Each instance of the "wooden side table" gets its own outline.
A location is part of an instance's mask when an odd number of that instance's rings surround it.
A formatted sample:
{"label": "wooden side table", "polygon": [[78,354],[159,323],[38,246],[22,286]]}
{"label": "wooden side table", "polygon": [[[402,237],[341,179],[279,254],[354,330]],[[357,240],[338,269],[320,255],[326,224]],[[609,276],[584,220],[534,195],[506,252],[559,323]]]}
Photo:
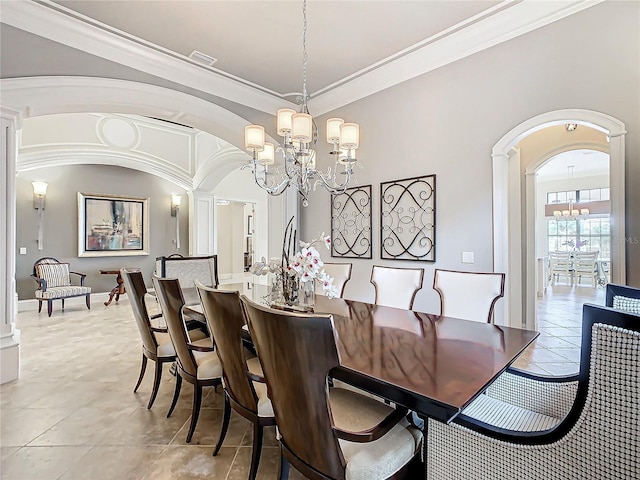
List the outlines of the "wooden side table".
{"label": "wooden side table", "polygon": [[[112,269],[101,269],[100,273],[104,275],[117,275],[116,280],[116,285],[110,292],[108,301],[104,302],[104,306],[109,306],[115,296],[116,303],[118,302],[120,296],[126,293],[123,280],[119,268],[118,270]],[[126,270],[133,271],[140,271],[140,269],[134,268],[129,268]]]}

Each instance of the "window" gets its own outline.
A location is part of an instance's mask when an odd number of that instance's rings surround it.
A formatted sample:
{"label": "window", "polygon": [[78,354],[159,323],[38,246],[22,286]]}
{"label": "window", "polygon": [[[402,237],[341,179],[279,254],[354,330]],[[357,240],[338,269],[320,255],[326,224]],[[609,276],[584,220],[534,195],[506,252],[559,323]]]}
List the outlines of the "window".
{"label": "window", "polygon": [[610,258],[610,220],[608,215],[602,216],[592,216],[582,219],[549,218],[547,222],[548,251],[571,251],[578,249],[585,251],[600,251],[599,259]]}
{"label": "window", "polygon": [[568,202],[577,203],[583,203],[595,201],[602,201],[610,199],[610,188],[603,188],[587,189],[576,191],[569,191],[551,192],[547,193],[547,204],[570,203]]}

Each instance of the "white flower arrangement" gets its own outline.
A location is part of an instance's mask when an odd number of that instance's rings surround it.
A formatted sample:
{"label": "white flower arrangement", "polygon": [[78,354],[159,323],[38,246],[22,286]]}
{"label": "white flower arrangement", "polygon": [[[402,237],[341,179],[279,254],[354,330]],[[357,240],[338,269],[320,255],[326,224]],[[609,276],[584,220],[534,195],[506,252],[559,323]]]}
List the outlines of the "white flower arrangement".
{"label": "white flower arrangement", "polygon": [[317,238],[309,242],[299,242],[300,250],[291,255],[287,252],[293,248],[286,248],[287,244],[295,243],[295,232],[290,231],[291,220],[285,233],[282,259],[272,258],[267,263],[264,256],[261,261],[251,265],[250,272],[256,275],[265,275],[269,273],[296,278],[302,283],[317,280],[321,283],[324,294],[329,298],[340,296],[337,287],[333,285],[333,278],[328,275],[322,267],[324,265],[319,252],[314,246],[318,244],[324,244],[328,250],[331,246],[331,237],[323,233]]}

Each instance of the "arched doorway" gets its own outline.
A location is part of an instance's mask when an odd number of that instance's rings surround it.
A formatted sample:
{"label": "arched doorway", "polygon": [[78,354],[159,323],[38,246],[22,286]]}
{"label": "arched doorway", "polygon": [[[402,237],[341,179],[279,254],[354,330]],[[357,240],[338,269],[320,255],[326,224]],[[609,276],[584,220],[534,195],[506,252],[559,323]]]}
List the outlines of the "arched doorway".
{"label": "arched doorway", "polygon": [[[610,159],[611,213],[612,220],[611,239],[612,244],[611,259],[611,281],[624,283],[626,278],[625,263],[625,210],[624,197],[625,165],[624,144],[625,128],[622,122],[605,114],[588,110],[571,109],[549,112],[532,118],[515,127],[498,141],[492,150],[493,166],[493,200],[494,270],[506,272],[508,279],[504,301],[496,313],[496,321],[518,327],[535,328],[535,229],[533,225],[535,217],[535,177],[533,171],[527,171],[521,155],[520,143],[533,134],[546,128],[571,123],[586,126],[602,133],[607,142]],[[564,149],[581,148],[567,141],[567,145],[553,144],[546,146],[548,158]]]}

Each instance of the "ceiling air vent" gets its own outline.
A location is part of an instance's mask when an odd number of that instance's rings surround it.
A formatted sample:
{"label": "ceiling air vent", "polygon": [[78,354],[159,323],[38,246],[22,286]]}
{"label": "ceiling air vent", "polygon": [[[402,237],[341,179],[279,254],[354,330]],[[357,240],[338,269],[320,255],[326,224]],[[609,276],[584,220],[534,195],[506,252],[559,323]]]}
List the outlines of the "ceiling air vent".
{"label": "ceiling air vent", "polygon": [[191,59],[201,64],[208,66],[210,66],[217,62],[217,59],[207,55],[201,52],[194,50],[189,56]]}

